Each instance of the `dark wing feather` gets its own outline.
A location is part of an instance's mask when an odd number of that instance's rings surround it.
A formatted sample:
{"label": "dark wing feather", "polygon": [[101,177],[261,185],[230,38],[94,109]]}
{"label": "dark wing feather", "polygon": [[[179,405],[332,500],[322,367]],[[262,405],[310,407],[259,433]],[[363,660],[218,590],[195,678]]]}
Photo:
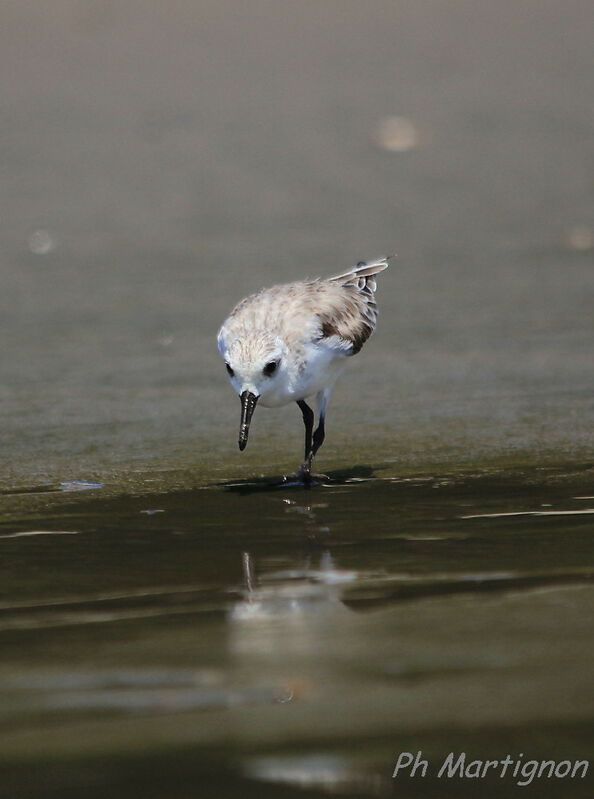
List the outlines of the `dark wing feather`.
{"label": "dark wing feather", "polygon": [[326,309],[318,314],[320,322],[321,333],[320,340],[325,339],[346,355],[354,355],[359,352],[376,327],[378,313],[375,298],[376,285],[375,275],[387,268],[390,258],[384,258],[372,263],[361,263],[347,272],[329,279],[328,283],[334,284],[339,283],[342,290],[334,302],[329,304]]}

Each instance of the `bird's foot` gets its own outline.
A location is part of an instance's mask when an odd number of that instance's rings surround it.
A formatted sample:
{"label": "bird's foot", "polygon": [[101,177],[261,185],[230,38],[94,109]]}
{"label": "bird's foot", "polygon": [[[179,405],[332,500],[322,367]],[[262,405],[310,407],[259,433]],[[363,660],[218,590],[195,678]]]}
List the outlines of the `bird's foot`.
{"label": "bird's foot", "polygon": [[327,475],[315,473],[311,471],[311,466],[309,463],[305,462],[293,473],[284,477],[284,483],[289,484],[293,484],[297,483],[309,487],[313,485],[319,485],[324,482],[328,482],[330,478]]}

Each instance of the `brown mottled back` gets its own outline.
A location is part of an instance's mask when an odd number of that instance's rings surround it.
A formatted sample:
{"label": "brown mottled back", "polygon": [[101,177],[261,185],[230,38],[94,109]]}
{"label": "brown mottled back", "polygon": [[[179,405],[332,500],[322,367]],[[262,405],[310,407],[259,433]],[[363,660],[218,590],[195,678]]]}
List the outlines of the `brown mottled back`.
{"label": "brown mottled back", "polygon": [[375,275],[387,268],[389,259],[385,258],[368,264],[361,263],[347,272],[327,279],[318,279],[274,286],[256,293],[242,300],[233,310],[224,327],[224,337],[228,347],[232,340],[248,338],[256,331],[263,333],[274,331],[292,348],[299,348],[307,341],[327,342],[345,355],[357,354],[375,329],[377,321],[377,307],[375,299],[376,284]]}

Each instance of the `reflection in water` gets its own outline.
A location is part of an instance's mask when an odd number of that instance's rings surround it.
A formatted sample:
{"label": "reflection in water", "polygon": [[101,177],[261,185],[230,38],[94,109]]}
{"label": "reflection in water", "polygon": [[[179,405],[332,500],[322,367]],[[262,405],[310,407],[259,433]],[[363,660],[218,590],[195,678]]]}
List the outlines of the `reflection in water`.
{"label": "reflection in water", "polygon": [[254,704],[263,705],[289,701],[295,696],[294,686],[286,683],[254,682],[240,686],[221,670],[212,669],[146,668],[114,669],[107,670],[97,669],[55,673],[51,671],[30,670],[4,680],[0,694],[2,705],[0,721],[14,720],[23,715],[33,715],[39,719],[112,714],[148,714],[216,710]]}
{"label": "reflection in water", "polygon": [[6,538],[4,539],[38,536],[43,536],[47,535],[51,536],[62,535],[77,535],[78,531],[36,530],[31,531],[25,531],[1,534],[0,533],[0,538]]}
{"label": "reflection in water", "polygon": [[327,754],[254,758],[246,762],[244,770],[247,777],[261,781],[290,786],[304,790],[316,790],[332,795],[342,795],[356,792],[369,797],[390,795],[392,787],[388,778],[379,774],[356,769],[351,759],[344,756]]}
{"label": "reflection in water", "polygon": [[[591,711],[587,699],[594,661],[589,620],[594,609],[591,516],[579,514],[538,515],[545,504],[552,511],[580,510],[592,492],[588,469],[570,475],[433,476],[422,478],[359,479],[309,491],[286,488],[231,491],[219,488],[112,500],[77,495],[61,514],[21,516],[0,524],[0,583],[4,594],[0,604],[0,746],[27,759],[51,750],[80,758],[82,747],[123,756],[136,744],[153,753],[166,745],[193,751],[194,770],[216,741],[228,759],[221,772],[240,775],[245,784],[361,796],[389,795],[396,739],[408,751],[410,731],[420,731],[419,749],[426,747],[426,730],[464,731],[479,724],[488,740],[476,757],[496,757],[489,738],[500,725],[507,728],[543,719],[543,696],[556,741],[562,720],[582,721]],[[451,749],[449,734],[434,745],[442,758]],[[573,685],[575,694],[557,690],[560,683]]]}
{"label": "reflection in water", "polygon": [[229,648],[236,655],[255,654],[259,657],[281,654],[283,661],[289,652],[303,653],[315,651],[320,645],[320,634],[336,614],[345,612],[338,587],[346,580],[356,580],[358,575],[354,572],[347,573],[334,569],[330,552],[325,551],[319,555],[319,569],[311,568],[311,560],[309,556],[302,567],[280,572],[266,572],[257,576],[252,558],[249,553],[243,553],[244,582],[245,587],[243,600],[234,604],[229,613]]}
{"label": "reflection in water", "polygon": [[499,518],[513,516],[560,516],[583,515],[594,514],[594,509],[590,508],[586,509],[571,510],[533,511],[515,511],[500,513],[476,514],[462,516],[459,518],[466,519],[493,518]]}

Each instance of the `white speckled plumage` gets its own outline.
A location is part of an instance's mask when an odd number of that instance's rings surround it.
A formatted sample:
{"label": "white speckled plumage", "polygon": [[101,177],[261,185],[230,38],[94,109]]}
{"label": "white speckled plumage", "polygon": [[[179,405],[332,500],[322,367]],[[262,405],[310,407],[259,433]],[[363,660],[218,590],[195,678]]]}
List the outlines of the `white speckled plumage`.
{"label": "white speckled plumage", "polygon": [[275,286],[250,295],[237,304],[221,327],[217,341],[219,350],[227,366],[232,386],[240,397],[250,394],[261,405],[271,407],[297,402],[306,416],[303,404],[306,399],[316,395],[323,437],[323,419],[330,390],[349,357],[357,353],[375,329],[377,317],[375,276],[387,268],[389,257],[366,263],[362,262],[346,272],[326,279],[316,279]]}

